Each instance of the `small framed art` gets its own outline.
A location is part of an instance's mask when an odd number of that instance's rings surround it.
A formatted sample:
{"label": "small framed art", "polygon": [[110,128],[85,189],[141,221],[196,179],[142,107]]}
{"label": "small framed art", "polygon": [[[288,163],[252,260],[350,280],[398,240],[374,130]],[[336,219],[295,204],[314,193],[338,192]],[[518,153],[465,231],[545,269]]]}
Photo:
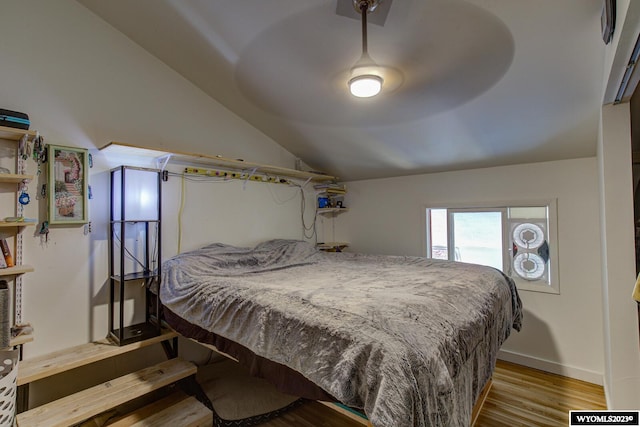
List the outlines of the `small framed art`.
{"label": "small framed art", "polygon": [[88,222],[88,182],[87,178],[88,150],[86,149],[52,145],[48,145],[48,190],[49,200],[48,204],[49,224],[79,224]]}

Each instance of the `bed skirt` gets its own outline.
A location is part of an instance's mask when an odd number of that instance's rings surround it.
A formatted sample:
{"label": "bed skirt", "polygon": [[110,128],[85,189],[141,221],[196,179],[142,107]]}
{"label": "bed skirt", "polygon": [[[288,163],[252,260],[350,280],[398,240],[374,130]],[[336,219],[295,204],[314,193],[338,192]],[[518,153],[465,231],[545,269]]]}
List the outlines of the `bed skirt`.
{"label": "bed skirt", "polygon": [[[240,344],[208,331],[183,319],[165,307],[163,307],[164,319],[171,328],[185,337],[212,347],[219,353],[232,358],[250,371],[251,375],[264,379],[272,383],[280,392],[297,396],[307,399],[319,401],[331,409],[342,413],[360,422],[367,427],[375,427],[367,420],[353,415],[333,403],[339,401],[298,372],[288,367],[259,356]],[[491,377],[483,388],[473,407],[470,426],[474,426],[492,385]]]}
{"label": "bed skirt", "polygon": [[254,376],[265,379],[274,385],[280,392],[293,395],[312,400],[329,401],[339,401],[298,372],[286,366],[257,355],[245,347],[235,342],[208,331],[183,319],[165,307],[163,307],[164,318],[168,325],[183,336],[193,339],[199,342],[212,345],[219,351],[235,359]]}

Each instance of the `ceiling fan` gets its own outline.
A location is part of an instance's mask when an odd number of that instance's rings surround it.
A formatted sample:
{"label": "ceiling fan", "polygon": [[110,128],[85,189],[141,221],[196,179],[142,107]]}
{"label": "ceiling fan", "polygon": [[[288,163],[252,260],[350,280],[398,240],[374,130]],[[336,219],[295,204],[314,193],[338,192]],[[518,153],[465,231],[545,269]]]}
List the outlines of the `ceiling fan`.
{"label": "ceiling fan", "polygon": [[352,95],[361,98],[368,98],[378,95],[382,89],[384,79],[379,66],[368,54],[367,21],[367,14],[375,11],[381,0],[353,0],[353,6],[361,14],[362,30],[362,54],[360,58],[351,69],[351,77],[348,83],[349,88]]}

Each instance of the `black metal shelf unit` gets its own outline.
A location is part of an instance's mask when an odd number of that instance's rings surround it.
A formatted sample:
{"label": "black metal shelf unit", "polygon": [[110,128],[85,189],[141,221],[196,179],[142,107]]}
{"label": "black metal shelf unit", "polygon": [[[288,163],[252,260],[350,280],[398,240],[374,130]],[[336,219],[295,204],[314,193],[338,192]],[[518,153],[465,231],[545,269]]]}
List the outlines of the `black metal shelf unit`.
{"label": "black metal shelf unit", "polygon": [[[121,166],[110,170],[110,229],[109,250],[110,264],[109,338],[120,346],[150,338],[161,334],[159,287],[161,279],[161,176],[160,170],[127,166]],[[130,325],[125,325],[125,302],[128,291],[136,291],[135,287],[126,285],[140,282],[143,286],[144,301],[133,301],[134,306],[131,315]],[[144,303],[144,318],[140,320],[141,314],[136,313],[136,307],[140,308],[140,303]]]}

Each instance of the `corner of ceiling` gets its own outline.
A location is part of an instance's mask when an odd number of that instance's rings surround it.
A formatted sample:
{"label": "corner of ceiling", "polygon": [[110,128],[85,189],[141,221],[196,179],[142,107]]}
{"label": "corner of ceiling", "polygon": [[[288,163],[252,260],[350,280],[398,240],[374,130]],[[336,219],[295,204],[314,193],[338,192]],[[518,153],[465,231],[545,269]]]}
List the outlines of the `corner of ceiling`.
{"label": "corner of ceiling", "polygon": [[[606,46],[603,79],[603,85],[604,89],[603,98],[603,105],[609,104],[614,102],[622,81],[628,64],[640,32],[640,2],[624,2],[618,1],[617,6],[616,27],[613,40]],[[632,94],[638,82],[638,72],[635,72],[636,76],[630,81],[630,85],[627,92]]]}

